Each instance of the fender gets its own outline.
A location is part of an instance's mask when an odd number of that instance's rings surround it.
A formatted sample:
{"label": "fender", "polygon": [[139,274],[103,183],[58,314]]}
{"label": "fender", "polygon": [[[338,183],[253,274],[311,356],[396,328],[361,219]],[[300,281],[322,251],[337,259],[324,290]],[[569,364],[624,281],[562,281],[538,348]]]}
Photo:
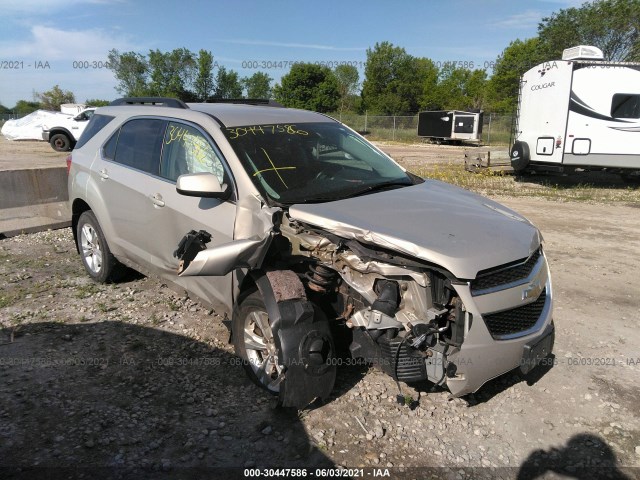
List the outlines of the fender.
{"label": "fender", "polygon": [[75,136],[67,129],[63,127],[55,126],[54,127],[48,130],[43,130],[44,132],[48,132],[50,136],[52,136],[58,133],[63,133],[67,135],[70,139],[72,142],[76,142]]}
{"label": "fender", "polygon": [[291,292],[282,292],[272,284],[273,279],[282,274],[289,285],[297,282],[299,288],[289,289],[304,293],[304,288],[296,274],[290,271],[278,271],[266,273],[262,270],[253,270],[250,274],[262,296],[270,319],[275,343],[279,353],[279,363],[285,367],[285,379],[280,388],[279,399],[282,406],[302,409],[317,398],[324,400],[328,398],[334,386],[336,374],[335,349],[328,321],[322,312],[306,299],[306,294],[303,299]]}

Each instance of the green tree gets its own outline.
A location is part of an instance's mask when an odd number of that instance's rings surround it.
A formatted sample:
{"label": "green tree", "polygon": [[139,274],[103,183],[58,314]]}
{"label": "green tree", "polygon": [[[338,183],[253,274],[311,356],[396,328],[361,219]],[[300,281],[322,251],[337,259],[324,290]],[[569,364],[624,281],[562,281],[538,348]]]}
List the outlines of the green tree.
{"label": "green tree", "polygon": [[227,71],[225,67],[219,67],[216,79],[216,87],[214,97],[224,99],[242,98],[243,88],[238,74],[236,71],[232,70]]}
{"label": "green tree", "polygon": [[26,115],[35,111],[42,108],[41,103],[37,102],[23,100],[19,100],[13,108],[12,111],[21,116]]}
{"label": "green tree", "polygon": [[461,67],[457,67],[453,64],[446,64],[442,69],[440,73],[440,78],[436,90],[441,103],[439,108],[448,109],[466,110],[483,108],[485,101],[485,94],[487,79],[485,70],[471,70]]}
{"label": "green tree", "polygon": [[98,107],[105,106],[109,105],[110,101],[109,100],[95,99],[88,99],[84,102],[86,106]]}
{"label": "green tree", "polygon": [[364,107],[369,111],[386,115],[417,112],[424,87],[425,63],[410,55],[402,47],[395,47],[389,42],[382,42],[367,50],[367,59],[365,69],[365,79],[363,83],[362,96]]}
{"label": "green tree", "polygon": [[60,105],[67,103],[75,103],[75,95],[70,91],[65,91],[60,88],[59,85],[55,85],[52,89],[41,93],[35,93],[35,97],[40,103],[42,108],[46,110],[59,111],[60,109]]}
{"label": "green tree", "polygon": [[422,79],[421,94],[419,101],[419,107],[423,110],[436,110],[442,108],[442,102],[439,97],[439,93],[437,88],[439,76],[439,70],[433,62],[433,61],[427,58],[419,58],[418,61]]}
{"label": "green tree", "polygon": [[246,97],[252,99],[270,99],[272,96],[272,92],[271,83],[273,79],[267,74],[263,72],[256,72],[249,77],[242,78],[242,84],[246,90]]}
{"label": "green tree", "polygon": [[342,112],[346,110],[354,110],[355,104],[355,98],[359,83],[359,72],[355,66],[345,64],[336,67],[333,72],[337,82],[340,99],[339,111]]}
{"label": "green tree", "polygon": [[603,51],[605,59],[615,61],[640,61],[640,2],[636,0],[597,0],[582,4],[582,6],[559,10],[548,17],[543,18],[538,27],[538,36],[540,40],[540,48],[548,60],[560,59],[564,49],[578,45],[594,45]]}
{"label": "green tree", "polygon": [[338,106],[340,95],[338,89],[338,83],[333,73],[328,67],[309,63],[295,63],[288,73],[282,77],[280,84],[274,87],[274,96],[277,101],[288,107],[305,109],[323,113],[335,111]]}
{"label": "green tree", "polygon": [[13,112],[7,107],[6,107],[2,104],[0,104],[0,114],[10,114]]}
{"label": "green tree", "polygon": [[150,50],[148,57],[148,63],[150,71],[149,91],[151,95],[181,98],[194,96],[189,90],[192,85],[196,68],[196,60],[193,53],[184,48],[179,48],[169,52],[162,52],[158,50]]}
{"label": "green tree", "polygon": [[210,51],[200,49],[197,59],[197,71],[194,83],[194,95],[198,101],[205,102],[213,95],[215,87],[213,73],[213,56]]}
{"label": "green tree", "polygon": [[115,49],[111,49],[108,54],[109,67],[112,71],[118,83],[116,87],[117,91],[125,96],[144,96],[149,94],[148,81],[148,76],[149,66],[145,56],[135,52],[120,53]]}
{"label": "green tree", "polygon": [[491,110],[495,112],[511,113],[515,111],[519,90],[521,76],[531,68],[548,59],[540,48],[538,38],[532,38],[524,41],[518,39],[510,43],[496,60],[492,75],[487,84],[487,97]]}

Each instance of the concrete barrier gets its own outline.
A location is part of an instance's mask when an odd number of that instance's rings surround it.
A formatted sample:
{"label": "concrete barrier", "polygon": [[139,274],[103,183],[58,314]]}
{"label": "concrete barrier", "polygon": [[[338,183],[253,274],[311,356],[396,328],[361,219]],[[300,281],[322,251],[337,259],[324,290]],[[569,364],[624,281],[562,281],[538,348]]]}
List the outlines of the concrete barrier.
{"label": "concrete barrier", "polygon": [[0,171],[0,239],[20,234],[65,227],[71,225],[71,213],[68,206],[67,176],[66,167],[53,167],[47,168],[12,170]]}

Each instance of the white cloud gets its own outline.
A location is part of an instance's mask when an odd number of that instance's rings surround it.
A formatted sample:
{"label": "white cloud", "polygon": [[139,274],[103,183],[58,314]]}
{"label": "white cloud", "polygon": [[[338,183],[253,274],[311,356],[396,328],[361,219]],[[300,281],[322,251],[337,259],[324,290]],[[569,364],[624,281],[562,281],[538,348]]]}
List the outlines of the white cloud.
{"label": "white cloud", "polygon": [[89,98],[95,98],[111,100],[119,96],[115,89],[116,81],[111,71],[107,69],[93,70],[78,69],[63,72],[52,66],[51,69],[34,70],[33,68],[26,68],[22,70],[13,70],[0,77],[0,103],[7,107],[12,107],[20,99],[31,101],[34,92],[43,92],[51,89],[54,85],[58,85],[64,90],[69,90],[73,92],[77,102],[83,102]]}
{"label": "white cloud", "polygon": [[[22,63],[20,69],[6,70],[0,78],[1,102],[7,106],[13,106],[18,99],[31,99],[33,91],[42,92],[57,84],[62,88],[74,92],[77,100],[83,101],[87,98],[113,98],[117,95],[114,89],[116,82],[112,71],[100,64],[95,68],[74,68],[73,61],[92,62],[106,62],[108,51],[113,48],[123,51],[140,51],[140,46],[135,45],[120,31],[112,31],[98,28],[81,30],[73,29],[66,30],[39,25],[31,27],[23,39],[4,40],[0,42],[0,58]],[[38,64],[45,68],[37,68]],[[46,61],[49,66],[43,66]]]}
{"label": "white cloud", "polygon": [[544,15],[541,11],[533,10],[527,10],[524,12],[512,15],[501,20],[496,21],[490,24],[491,26],[505,28],[517,28],[523,30],[534,28],[536,28],[538,24]]}
{"label": "white cloud", "polygon": [[121,33],[113,33],[100,29],[76,30],[65,30],[39,25],[31,27],[29,37],[23,40],[0,41],[0,57],[18,60],[37,59],[44,61],[71,60],[99,60],[106,61],[108,51],[113,48],[120,50],[126,50],[135,49]]}
{"label": "white cloud", "polygon": [[272,47],[293,48],[314,49],[319,50],[342,51],[365,51],[367,47],[337,47],[329,45],[315,44],[308,44],[284,42],[278,42],[258,40],[237,39],[233,40],[220,39],[219,42],[243,45],[265,46]]}
{"label": "white cloud", "polygon": [[3,0],[0,4],[0,13],[4,16],[15,14],[22,15],[48,17],[52,11],[60,11],[71,12],[74,7],[84,4],[95,5],[114,3],[122,3],[123,0]]}

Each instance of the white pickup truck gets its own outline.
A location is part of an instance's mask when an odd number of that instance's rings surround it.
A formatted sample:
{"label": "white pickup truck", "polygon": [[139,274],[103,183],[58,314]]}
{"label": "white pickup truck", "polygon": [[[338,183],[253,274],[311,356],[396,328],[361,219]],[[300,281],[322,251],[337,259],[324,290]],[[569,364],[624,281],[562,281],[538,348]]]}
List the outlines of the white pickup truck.
{"label": "white pickup truck", "polygon": [[57,151],[68,151],[72,150],[94,112],[96,108],[87,108],[74,116],[70,115],[66,116],[61,114],[54,117],[42,124],[42,139],[50,143],[53,149]]}

